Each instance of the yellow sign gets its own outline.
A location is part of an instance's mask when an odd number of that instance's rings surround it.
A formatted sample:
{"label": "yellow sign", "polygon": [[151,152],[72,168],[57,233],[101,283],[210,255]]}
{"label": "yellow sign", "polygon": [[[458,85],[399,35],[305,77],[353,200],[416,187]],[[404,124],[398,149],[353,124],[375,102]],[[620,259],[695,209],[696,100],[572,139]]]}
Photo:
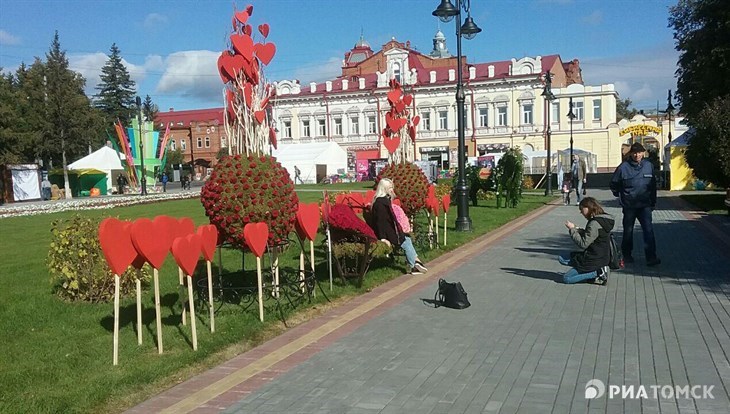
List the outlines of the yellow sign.
{"label": "yellow sign", "polygon": [[646,136],[650,133],[659,134],[662,132],[661,128],[649,125],[643,124],[635,124],[637,125],[632,125],[620,130],[619,135],[622,136],[626,134],[630,134],[633,136]]}

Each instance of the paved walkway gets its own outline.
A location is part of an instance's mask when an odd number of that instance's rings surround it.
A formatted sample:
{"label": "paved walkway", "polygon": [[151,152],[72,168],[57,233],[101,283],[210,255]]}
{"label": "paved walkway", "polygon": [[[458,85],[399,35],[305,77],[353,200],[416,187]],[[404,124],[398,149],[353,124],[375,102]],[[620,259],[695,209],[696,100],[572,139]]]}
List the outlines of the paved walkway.
{"label": "paved walkway", "polygon": [[[429,264],[431,270],[426,276],[398,278],[217,367],[134,408],[129,412],[326,413],[639,413],[730,413],[730,221],[723,217],[708,218],[690,211],[680,199],[662,196],[654,216],[661,266],[646,268],[642,255],[634,253],[638,262],[621,272],[614,272],[607,287],[589,284],[562,285],[559,272],[567,270],[554,259],[559,252],[573,248],[563,224],[566,219],[584,224],[576,206],[548,206]],[[439,277],[462,282],[473,306],[463,311],[427,307],[420,298],[432,298]],[[634,395],[643,384],[649,398],[608,398],[608,393],[596,399],[585,399],[586,382],[595,378],[607,385],[634,386]],[[714,399],[663,398],[671,389],[659,387],[659,399],[652,395],[657,386],[707,386]],[[592,195],[606,201],[609,212],[615,214],[620,235],[620,210],[608,191],[591,191]],[[641,233],[637,224],[635,247],[642,248]]]}

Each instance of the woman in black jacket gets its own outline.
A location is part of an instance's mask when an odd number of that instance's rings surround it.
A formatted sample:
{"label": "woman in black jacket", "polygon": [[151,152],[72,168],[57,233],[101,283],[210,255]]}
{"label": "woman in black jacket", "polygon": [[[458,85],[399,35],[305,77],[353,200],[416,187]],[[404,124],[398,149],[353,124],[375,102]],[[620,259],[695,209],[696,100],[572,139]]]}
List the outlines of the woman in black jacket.
{"label": "woman in black jacket", "polygon": [[410,237],[404,234],[394,215],[392,208],[391,200],[395,198],[394,185],[390,179],[382,178],[377,187],[371,211],[371,226],[379,239],[384,242],[392,246],[398,246],[402,248],[404,252],[412,274],[422,274],[428,270],[419,259]]}
{"label": "woman in black jacket", "polygon": [[562,255],[558,258],[561,264],[574,267],[563,275],[564,282],[570,284],[592,279],[599,284],[605,285],[608,280],[610,269],[608,265],[610,260],[610,233],[614,226],[615,221],[612,215],[605,212],[600,204],[592,197],[584,197],[579,204],[580,213],[588,220],[585,229],[577,227],[574,223],[566,220],[565,224],[572,239],[582,251],[573,252],[568,255]]}

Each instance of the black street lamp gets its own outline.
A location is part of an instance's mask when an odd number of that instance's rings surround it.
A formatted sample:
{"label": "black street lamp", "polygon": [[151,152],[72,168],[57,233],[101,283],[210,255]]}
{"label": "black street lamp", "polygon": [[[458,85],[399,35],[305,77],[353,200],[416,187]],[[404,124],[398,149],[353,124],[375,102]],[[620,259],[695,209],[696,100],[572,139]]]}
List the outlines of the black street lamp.
{"label": "black street lamp", "polygon": [[668,125],[669,129],[668,136],[668,142],[671,143],[672,139],[671,126],[672,128],[672,113],[675,109],[675,108],[672,103],[672,93],[670,88],[668,91],[668,95],[667,102],[668,100],[668,105],[665,111],[663,111],[667,114],[668,120]]}
{"label": "black street lamp", "polygon": [[147,195],[146,182],[146,173],[144,163],[143,145],[142,124],[142,120],[141,113],[142,115],[141,99],[138,95],[136,98],[136,103],[138,111],[137,115],[139,127],[139,143],[140,155],[139,153],[140,161],[141,177],[140,181],[141,187],[141,195]]}
{"label": "black street lamp", "polygon": [[569,111],[567,115],[569,119],[570,127],[570,158],[571,171],[572,173],[573,162],[574,164],[573,153],[573,146],[574,142],[573,139],[573,121],[576,117],[573,111],[573,100],[571,96],[569,99]]}
{"label": "black street lamp", "polygon": [[551,162],[551,134],[550,119],[551,103],[555,98],[554,94],[551,91],[552,74],[548,71],[545,74],[545,86],[541,95],[546,99],[545,108],[544,112],[546,113],[545,120],[546,127],[545,134],[546,132],[547,168],[547,177],[545,193],[545,196],[552,195]]}
{"label": "black street lamp", "polygon": [[[474,38],[481,30],[474,22],[470,14],[470,0],[456,0],[456,7],[448,0],[441,0],[440,5],[431,13],[445,23],[456,17],[457,55],[457,81],[456,92],[457,114],[458,158],[458,177],[456,185],[457,216],[455,225],[456,231],[472,231],[472,224],[468,210],[468,190],[465,175],[466,161],[465,128],[464,122],[465,112],[465,96],[462,79],[462,65],[461,36],[469,40]],[[461,8],[468,14],[462,26],[461,17]]]}

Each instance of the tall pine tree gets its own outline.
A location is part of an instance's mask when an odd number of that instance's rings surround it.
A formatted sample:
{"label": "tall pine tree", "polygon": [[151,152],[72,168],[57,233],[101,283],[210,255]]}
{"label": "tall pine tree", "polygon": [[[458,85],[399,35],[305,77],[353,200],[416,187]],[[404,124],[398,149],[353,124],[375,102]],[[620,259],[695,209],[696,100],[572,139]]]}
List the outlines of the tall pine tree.
{"label": "tall pine tree", "polygon": [[159,111],[158,105],[154,104],[150,96],[146,95],[145,99],[143,100],[142,107],[143,114],[146,120],[154,122],[155,118],[156,118]]}
{"label": "tall pine tree", "polygon": [[135,85],[122,61],[120,50],[114,42],[111,47],[108,61],[102,68],[100,77],[102,81],[95,88],[100,92],[95,95],[95,107],[101,110],[106,115],[108,122],[115,122],[118,118],[124,125],[128,125],[130,120],[134,117],[136,113],[135,96],[136,92]]}

